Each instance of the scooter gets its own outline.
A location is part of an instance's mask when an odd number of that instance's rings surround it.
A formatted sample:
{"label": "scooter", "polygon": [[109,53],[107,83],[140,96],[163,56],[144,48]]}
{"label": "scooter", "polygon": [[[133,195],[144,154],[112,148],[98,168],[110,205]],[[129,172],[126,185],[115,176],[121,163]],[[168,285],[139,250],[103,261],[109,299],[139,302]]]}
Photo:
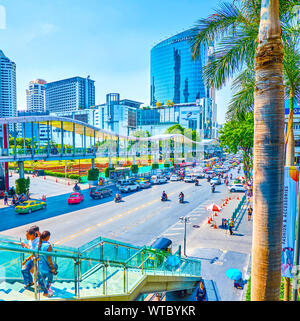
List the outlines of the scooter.
{"label": "scooter", "polygon": [[114,199],[115,203],[118,203],[122,201],[122,199],[120,196],[119,198],[115,197]]}
{"label": "scooter", "polygon": [[163,196],[161,197],[161,201],[167,201],[168,199],[166,194],[163,198]]}

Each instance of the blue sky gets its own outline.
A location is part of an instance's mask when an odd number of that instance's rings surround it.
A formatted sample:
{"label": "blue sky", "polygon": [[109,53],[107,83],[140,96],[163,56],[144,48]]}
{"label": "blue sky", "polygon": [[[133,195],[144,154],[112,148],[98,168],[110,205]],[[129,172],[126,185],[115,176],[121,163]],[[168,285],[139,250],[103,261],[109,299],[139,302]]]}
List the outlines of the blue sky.
{"label": "blue sky", "polygon": [[[0,29],[0,49],[17,64],[17,75],[18,109],[26,109],[26,98],[25,91],[31,79],[42,78],[49,82],[75,76],[85,77],[89,74],[96,83],[96,104],[105,102],[105,94],[112,92],[119,92],[122,98],[132,99],[149,104],[150,96],[150,49],[158,42],[193,26],[197,20],[210,14],[220,1],[215,0],[77,0],[0,0],[0,5],[4,6],[6,13],[6,24],[5,29]],[[230,98],[230,88],[227,86],[217,93],[218,115],[218,122],[223,123],[225,119],[226,106]]]}

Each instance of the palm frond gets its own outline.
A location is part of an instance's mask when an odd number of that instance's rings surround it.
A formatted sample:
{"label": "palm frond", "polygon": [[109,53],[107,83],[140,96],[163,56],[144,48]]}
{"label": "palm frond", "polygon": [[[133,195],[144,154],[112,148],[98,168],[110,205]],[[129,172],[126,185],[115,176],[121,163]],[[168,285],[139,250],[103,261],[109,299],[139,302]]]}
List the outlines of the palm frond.
{"label": "palm frond", "polygon": [[210,45],[213,42],[221,38],[228,33],[232,33],[239,23],[244,22],[245,20],[241,12],[237,6],[232,3],[224,2],[219,5],[219,8],[214,10],[216,12],[207,18],[198,20],[195,27],[193,29],[197,34],[191,39],[191,43],[192,55],[193,59],[198,59],[200,50],[202,44]]}
{"label": "palm frond", "polygon": [[255,55],[257,31],[255,32],[247,30],[248,32],[238,32],[235,37],[225,37],[218,45],[215,52],[211,55],[209,63],[203,68],[203,75],[207,86],[219,89],[237,72],[243,69],[245,65],[249,66],[253,65]]}
{"label": "palm frond", "polygon": [[226,115],[226,120],[243,120],[248,113],[253,111],[254,101],[255,77],[255,73],[253,69],[248,68],[245,70],[235,78],[232,84],[232,89],[234,93],[230,102],[229,101],[228,109]]}

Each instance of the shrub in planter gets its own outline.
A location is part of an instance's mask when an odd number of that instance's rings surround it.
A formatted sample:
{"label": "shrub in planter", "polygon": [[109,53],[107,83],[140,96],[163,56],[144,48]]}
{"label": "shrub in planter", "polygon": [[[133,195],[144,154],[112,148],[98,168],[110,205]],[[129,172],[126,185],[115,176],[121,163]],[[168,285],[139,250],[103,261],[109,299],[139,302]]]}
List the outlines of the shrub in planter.
{"label": "shrub in planter", "polygon": [[169,168],[170,167],[170,163],[164,163],[164,168]]}
{"label": "shrub in planter", "polygon": [[89,169],[87,177],[89,184],[93,185],[97,185],[98,181],[99,174],[99,170],[97,168],[91,169]]}
{"label": "shrub in planter", "polygon": [[68,174],[67,177],[71,179],[75,179],[78,180],[79,179],[79,175],[77,174]]}
{"label": "shrub in planter", "polygon": [[106,167],[104,170],[105,177],[108,178],[109,176],[110,171],[115,169],[113,168],[115,167]]}
{"label": "shrub in planter", "polygon": [[137,174],[139,172],[139,168],[138,165],[131,165],[131,171],[133,174]]}
{"label": "shrub in planter", "polygon": [[95,168],[94,169],[90,169],[88,172],[87,180],[88,179],[90,181],[94,181],[98,180],[99,174],[99,169]]}
{"label": "shrub in planter", "polygon": [[153,169],[158,169],[159,168],[159,164],[155,163],[152,164],[152,169],[155,170]]}
{"label": "shrub in planter", "polygon": [[[29,187],[28,182],[28,180],[24,178],[20,178],[15,181],[15,190],[17,194],[27,193],[26,192]],[[30,185],[30,180],[29,183]]]}

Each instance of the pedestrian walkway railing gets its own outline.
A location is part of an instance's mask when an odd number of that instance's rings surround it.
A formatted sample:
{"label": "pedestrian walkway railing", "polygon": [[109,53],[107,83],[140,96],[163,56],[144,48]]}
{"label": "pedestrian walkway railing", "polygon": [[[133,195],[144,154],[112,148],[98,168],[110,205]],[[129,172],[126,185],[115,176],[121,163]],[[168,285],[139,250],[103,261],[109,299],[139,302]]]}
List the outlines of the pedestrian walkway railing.
{"label": "pedestrian walkway railing", "polygon": [[[37,285],[38,275],[38,263],[40,255],[51,257],[53,262],[58,265],[58,274],[54,276],[53,285],[56,293],[56,297],[63,298],[78,298],[87,296],[91,296],[116,294],[120,295],[130,293],[135,286],[147,275],[194,276],[200,277],[201,273],[201,261],[194,259],[184,258],[177,254],[175,261],[169,261],[170,253],[160,250],[153,249],[146,246],[140,247],[100,237],[90,242],[79,248],[75,248],[62,246],[53,246],[53,252],[44,252],[21,247],[20,240],[12,238],[8,238],[0,236],[0,284],[4,283],[9,284],[13,287],[16,281],[19,285],[23,283],[23,279],[21,271],[21,264],[28,256],[33,255],[33,261],[34,299],[39,301],[40,295],[40,291]],[[14,300],[14,292],[10,292],[12,296],[10,300]]]}
{"label": "pedestrian walkway railing", "polygon": [[237,217],[246,201],[246,195],[245,193],[238,204],[237,208],[234,211],[231,218],[232,218],[234,222],[236,218]]}

